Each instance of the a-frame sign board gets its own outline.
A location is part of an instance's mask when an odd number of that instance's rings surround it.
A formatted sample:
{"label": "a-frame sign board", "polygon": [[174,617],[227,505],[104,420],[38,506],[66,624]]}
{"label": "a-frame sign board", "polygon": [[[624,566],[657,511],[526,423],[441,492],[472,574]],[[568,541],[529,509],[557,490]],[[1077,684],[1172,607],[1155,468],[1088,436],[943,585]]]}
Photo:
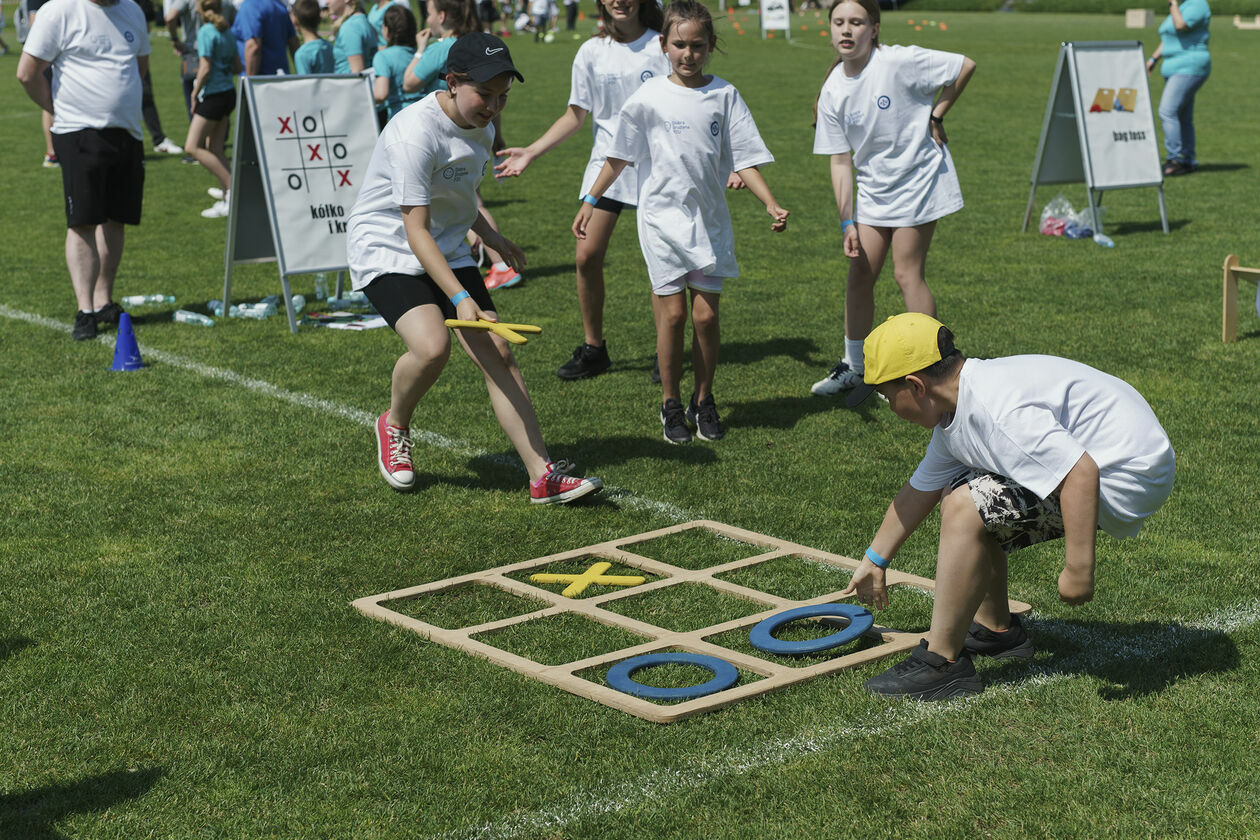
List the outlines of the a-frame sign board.
{"label": "a-frame sign board", "polygon": [[1061,46],[1032,173],[1030,194],[1022,229],[1026,231],[1032,215],[1036,189],[1040,184],[1085,183],[1092,219],[1105,190],[1145,187],[1156,187],[1163,232],[1169,232],[1162,185],[1163,181],[1142,44],[1138,41],[1115,42],[1065,42]]}
{"label": "a-frame sign board", "polygon": [[225,311],[231,304],[231,277],[234,264],[277,261],[290,330],[298,332],[288,279],[293,274],[346,270],[346,220],[354,203],[377,138],[378,125],[370,78],[366,75],[311,75],[299,76],[242,77],[240,104],[236,113],[230,209],[228,219],[223,297]]}
{"label": "a-frame sign board", "polygon": [[790,10],[788,0],[760,0],[760,21],[761,35],[763,39],[767,38],[767,33],[776,30],[783,30],[787,39],[791,39],[791,29]]}

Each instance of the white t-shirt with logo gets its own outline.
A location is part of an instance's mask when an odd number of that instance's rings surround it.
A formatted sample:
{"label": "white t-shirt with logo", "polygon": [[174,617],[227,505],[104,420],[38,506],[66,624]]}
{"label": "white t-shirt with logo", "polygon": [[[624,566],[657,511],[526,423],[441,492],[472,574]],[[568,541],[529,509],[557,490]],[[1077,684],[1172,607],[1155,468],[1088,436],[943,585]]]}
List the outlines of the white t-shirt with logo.
{"label": "white t-shirt with logo", "polygon": [[638,236],[654,288],[698,269],[713,277],[738,277],[732,225],[725,194],[729,172],[774,162],[742,97],[730,83],[715,76],[704,88],[687,88],[661,76],[648,80],[626,101],[608,156],[631,162],[638,171]]}
{"label": "white t-shirt with logo", "polygon": [[[627,99],[648,79],[668,76],[672,69],[661,47],[658,31],[649,29],[635,42],[623,43],[609,37],[590,38],[579,49],[572,64],[570,104],[581,108],[589,113],[593,126],[593,143],[591,155],[583,175],[579,197],[586,195],[600,172],[617,127],[620,112]],[[628,168],[614,183],[605,194],[608,198],[631,205],[637,204],[637,174]]]}
{"label": "white t-shirt with logo", "polygon": [[938,146],[930,134],[930,113],[940,88],[956,80],[962,68],[963,55],[907,46],[883,46],[873,50],[866,66],[857,77],[846,77],[842,63],[835,67],[825,82],[819,98],[814,153],[824,156],[851,152],[857,175],[856,220],[872,226],[901,227],[927,223],[959,210],[963,202],[954,163],[947,147]]}
{"label": "white t-shirt with logo", "polygon": [[966,359],[960,373],[955,415],[935,428],[925,455],[909,483],[925,493],[943,489],[965,468],[978,468],[1010,478],[1043,499],[1055,490],[1084,453],[1088,453],[1098,466],[1100,477],[1099,527],[1115,537],[1135,537],[1145,519],[1162,505],[1172,490],[1176,458],[1167,435],[1143,397],[1128,383],[1081,363],[1052,356],[1028,355],[986,360]]}
{"label": "white t-shirt with logo", "polygon": [[40,8],[24,46],[24,52],[52,64],[52,93],[54,108],[53,133],[65,134],[85,129],[124,128],[136,139],[142,139],[141,117],[142,87],[136,58],[150,54],[151,50],[144,14],[134,0],[121,0],[116,5],[100,6],[88,0],[51,0]]}
{"label": "white t-shirt with logo", "polygon": [[451,269],[475,265],[464,237],[478,216],[476,191],[490,163],[494,127],[460,129],[442,109],[436,92],[399,112],[381,132],[364,174],[364,182],[347,221],[347,256],[354,290],[362,290],[377,276],[388,273],[423,275],[425,270],[408,243],[400,208],[404,206],[429,206],[429,229]]}

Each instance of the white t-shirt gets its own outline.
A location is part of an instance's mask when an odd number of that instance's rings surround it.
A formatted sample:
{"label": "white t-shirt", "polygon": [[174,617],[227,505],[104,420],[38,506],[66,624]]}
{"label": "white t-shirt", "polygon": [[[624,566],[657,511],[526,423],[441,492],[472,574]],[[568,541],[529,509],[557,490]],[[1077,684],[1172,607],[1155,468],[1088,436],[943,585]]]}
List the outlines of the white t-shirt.
{"label": "white t-shirt", "polygon": [[909,482],[921,492],[943,489],[965,468],[977,468],[1008,477],[1043,498],[1054,491],[1085,452],[1097,463],[1100,475],[1099,527],[1115,537],[1136,536],[1143,520],[1161,506],[1172,490],[1176,461],[1169,439],[1148,404],[1134,388],[1122,380],[1078,362],[1050,356],[1028,355],[986,360],[968,359],[960,372],[957,409],[953,417],[935,428],[926,453]]}
{"label": "white t-shirt", "polygon": [[645,82],[626,102],[608,156],[632,162],[638,171],[638,236],[654,288],[696,269],[715,277],[738,277],[732,225],[725,194],[728,174],[734,171],[775,161],[761,138],[749,109],[733,85],[716,76],[702,88],[686,88],[661,75]]}
{"label": "white t-shirt", "polygon": [[868,225],[898,227],[924,224],[961,209],[963,202],[954,163],[947,147],[939,147],[930,135],[930,112],[939,89],[957,79],[962,67],[963,55],[907,46],[884,46],[873,50],[867,65],[856,78],[847,77],[840,63],[826,79],[819,98],[814,154],[831,155],[851,152],[857,175],[857,199],[854,218]]}
{"label": "white t-shirt", "polygon": [[[620,112],[627,99],[649,78],[668,76],[672,69],[660,45],[659,32],[648,29],[639,39],[629,43],[620,42],[610,37],[589,38],[579,49],[572,64],[570,103],[588,112],[592,121],[593,137],[592,152],[582,179],[579,197],[586,195],[600,172],[617,127]],[[636,172],[627,168],[605,194],[608,198],[631,205],[637,204],[638,186]]]}
{"label": "white t-shirt", "polygon": [[136,139],[142,139],[141,116],[142,86],[136,59],[150,54],[151,48],[144,14],[134,0],[122,0],[113,6],[100,6],[88,0],[51,0],[40,8],[24,46],[24,51],[39,59],[50,62],[53,70],[52,93],[54,108],[53,133],[64,134],[87,129],[124,128]]}
{"label": "white t-shirt", "polygon": [[429,228],[451,269],[475,264],[464,237],[478,216],[476,191],[489,166],[494,127],[463,129],[456,125],[438,104],[439,91],[400,111],[382,130],[364,174],[363,184],[347,221],[347,258],[354,290],[362,290],[374,278],[385,273],[424,274],[424,269],[408,243],[400,210],[402,206],[429,206]]}

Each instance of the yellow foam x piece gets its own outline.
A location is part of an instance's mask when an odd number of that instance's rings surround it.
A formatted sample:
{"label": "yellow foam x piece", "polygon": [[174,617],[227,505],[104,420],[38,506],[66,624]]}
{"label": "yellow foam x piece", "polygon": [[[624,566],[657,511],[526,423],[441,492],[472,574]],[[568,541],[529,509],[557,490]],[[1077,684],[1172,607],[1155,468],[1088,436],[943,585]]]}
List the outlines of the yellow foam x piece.
{"label": "yellow foam x piece", "polygon": [[455,319],[446,319],[444,323],[449,327],[459,329],[474,329],[490,331],[498,335],[513,344],[525,344],[528,340],[518,333],[540,334],[542,330],[540,326],[525,324],[514,324],[482,320],[470,321]]}
{"label": "yellow foam x piece", "polygon": [[564,597],[574,598],[592,584],[615,586],[631,586],[645,583],[646,578],[642,576],[630,576],[604,575],[613,565],[607,562],[596,562],[583,574],[558,574],[540,573],[531,575],[529,580],[540,583],[570,583],[561,593]]}

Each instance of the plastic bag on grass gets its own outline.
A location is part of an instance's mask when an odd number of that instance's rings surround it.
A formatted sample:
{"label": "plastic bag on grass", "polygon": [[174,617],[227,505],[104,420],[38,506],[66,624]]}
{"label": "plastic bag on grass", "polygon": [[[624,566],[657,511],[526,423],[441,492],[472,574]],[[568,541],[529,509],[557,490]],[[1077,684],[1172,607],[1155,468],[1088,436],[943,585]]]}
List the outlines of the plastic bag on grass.
{"label": "plastic bag on grass", "polygon": [[1058,194],[1046,205],[1041,214],[1039,230],[1042,234],[1056,236],[1063,235],[1068,222],[1074,218],[1075,212],[1070,203],[1062,194]]}

